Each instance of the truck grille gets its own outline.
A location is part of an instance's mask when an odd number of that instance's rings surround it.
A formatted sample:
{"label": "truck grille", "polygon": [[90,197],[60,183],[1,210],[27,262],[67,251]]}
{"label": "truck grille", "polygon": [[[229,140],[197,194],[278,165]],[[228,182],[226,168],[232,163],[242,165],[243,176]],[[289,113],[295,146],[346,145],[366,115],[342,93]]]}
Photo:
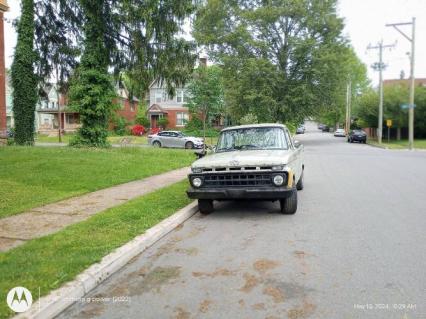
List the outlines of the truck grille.
{"label": "truck grille", "polygon": [[272,181],[271,174],[265,174],[243,173],[234,173],[232,174],[208,174],[204,175],[204,187],[221,187],[244,186],[248,187],[250,186],[254,187],[265,186],[272,186]]}

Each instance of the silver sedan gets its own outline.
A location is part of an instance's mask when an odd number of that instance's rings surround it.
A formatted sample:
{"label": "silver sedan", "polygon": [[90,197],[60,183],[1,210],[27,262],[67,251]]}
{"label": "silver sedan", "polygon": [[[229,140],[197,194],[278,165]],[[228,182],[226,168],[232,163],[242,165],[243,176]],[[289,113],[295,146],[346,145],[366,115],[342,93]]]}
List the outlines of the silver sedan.
{"label": "silver sedan", "polygon": [[198,148],[203,148],[204,142],[202,138],[187,136],[183,133],[178,131],[164,131],[157,134],[148,136],[148,143],[155,147],[159,147],[182,148],[191,149]]}

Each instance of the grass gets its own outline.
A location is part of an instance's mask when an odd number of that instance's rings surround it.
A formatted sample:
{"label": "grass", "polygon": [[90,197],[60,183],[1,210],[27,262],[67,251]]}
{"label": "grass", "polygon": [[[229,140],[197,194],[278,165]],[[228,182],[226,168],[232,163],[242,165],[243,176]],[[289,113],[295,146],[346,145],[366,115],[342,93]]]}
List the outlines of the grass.
{"label": "grass", "polygon": [[0,217],[10,216],[38,206],[101,189],[187,166],[196,159],[192,151],[169,149],[141,148],[122,148],[102,150],[90,149],[76,149],[65,147],[2,147],[0,151],[1,168],[0,173]]}
{"label": "grass", "polygon": [[[147,144],[147,137],[145,136],[110,136],[109,135],[108,140],[111,144],[121,144],[121,141],[125,138],[130,139],[130,144],[138,145],[141,144]],[[37,142],[46,143],[58,143],[58,137],[56,136],[38,135],[36,140]],[[65,143],[69,143],[70,139],[74,136],[71,134],[67,134],[69,135],[63,135],[62,138],[62,142]]]}
{"label": "grass", "polygon": [[[6,294],[12,287],[23,286],[29,289],[33,294],[33,298],[37,300],[39,287],[42,296],[59,287],[66,282],[73,280],[76,276],[114,250],[145,231],[190,203],[185,193],[187,186],[187,180],[162,189],[96,215],[85,221],[68,227],[57,233],[31,241],[6,253],[0,253],[0,300],[6,300]],[[9,317],[13,314],[5,302],[0,302],[0,318]]]}
{"label": "grass", "polygon": [[[391,149],[407,149],[408,147],[408,140],[401,140],[399,141],[395,140],[391,140],[388,144],[387,139],[383,139],[382,145],[381,146],[384,147]],[[426,139],[416,139],[418,140],[414,140],[414,148],[419,149],[426,149]],[[376,146],[380,146],[377,140],[373,139],[368,140],[368,144],[374,145]]]}

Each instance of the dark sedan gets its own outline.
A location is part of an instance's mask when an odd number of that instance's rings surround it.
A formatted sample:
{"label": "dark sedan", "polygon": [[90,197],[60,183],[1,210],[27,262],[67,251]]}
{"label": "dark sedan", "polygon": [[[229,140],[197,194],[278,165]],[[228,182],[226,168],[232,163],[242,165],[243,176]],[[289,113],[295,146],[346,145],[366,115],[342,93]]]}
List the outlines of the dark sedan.
{"label": "dark sedan", "polygon": [[364,145],[367,141],[367,135],[364,131],[360,130],[354,130],[350,132],[348,138],[348,142],[351,143],[355,142],[364,143]]}

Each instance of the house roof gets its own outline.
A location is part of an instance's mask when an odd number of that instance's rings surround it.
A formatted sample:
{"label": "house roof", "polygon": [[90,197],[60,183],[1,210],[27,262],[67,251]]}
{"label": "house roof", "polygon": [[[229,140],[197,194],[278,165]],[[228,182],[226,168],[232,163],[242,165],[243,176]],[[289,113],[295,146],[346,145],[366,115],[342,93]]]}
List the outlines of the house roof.
{"label": "house roof", "polygon": [[8,5],[7,0],[0,0],[0,11],[5,12],[6,10],[7,12],[9,8]]}
{"label": "house roof", "polygon": [[162,113],[167,114],[168,112],[166,111],[157,104],[153,104],[148,110],[147,113]]}
{"label": "house roof", "polygon": [[[383,83],[385,86],[400,85],[405,85],[409,86],[411,82],[411,79],[387,79],[389,80],[384,80]],[[426,78],[416,78],[415,81],[415,86],[426,86]]]}

